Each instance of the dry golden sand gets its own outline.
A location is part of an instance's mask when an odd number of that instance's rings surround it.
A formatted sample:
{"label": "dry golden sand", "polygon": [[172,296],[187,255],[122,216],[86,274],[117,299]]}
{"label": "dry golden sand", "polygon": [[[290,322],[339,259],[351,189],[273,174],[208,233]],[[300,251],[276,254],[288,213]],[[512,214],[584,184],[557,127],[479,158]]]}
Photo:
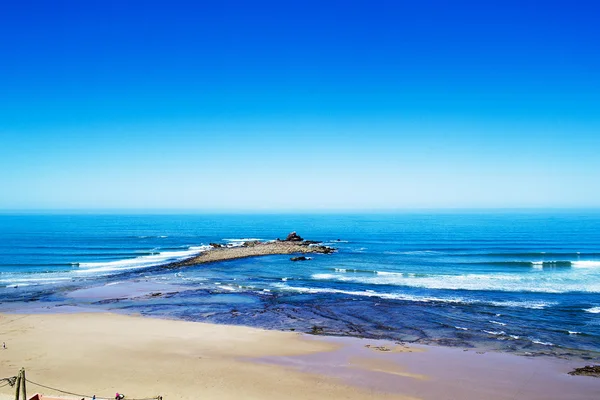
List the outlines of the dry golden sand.
{"label": "dry golden sand", "polygon": [[[303,335],[235,326],[227,326],[97,313],[93,314],[0,315],[0,341],[7,342],[7,350],[0,350],[0,377],[13,376],[24,366],[29,380],[79,393],[109,397],[118,391],[132,398],[152,397],[161,394],[165,400],[178,399],[360,399],[376,397],[383,399],[408,399],[409,397],[387,395],[351,386],[336,378],[302,372],[286,367],[249,361],[254,357],[295,355],[334,351],[340,345],[323,341],[303,339]],[[39,392],[49,395],[57,393],[29,385],[28,394]],[[7,387],[0,389],[0,398],[10,398],[15,391]],[[370,368],[363,359],[358,367]]]}

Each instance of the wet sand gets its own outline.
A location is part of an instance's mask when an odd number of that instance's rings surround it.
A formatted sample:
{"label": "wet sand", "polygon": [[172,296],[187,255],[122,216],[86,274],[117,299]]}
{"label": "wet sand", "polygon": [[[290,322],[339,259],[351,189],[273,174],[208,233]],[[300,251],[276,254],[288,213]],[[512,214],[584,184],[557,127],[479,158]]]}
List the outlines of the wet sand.
{"label": "wet sand", "polygon": [[[15,375],[24,366],[30,380],[77,393],[109,397],[118,391],[133,399],[162,395],[164,399],[259,399],[271,398],[304,399],[326,398],[357,399],[373,398],[388,399],[600,399],[600,378],[567,375],[573,368],[582,366],[581,362],[544,358],[530,358],[498,353],[486,353],[450,348],[397,344],[393,342],[351,338],[333,338],[251,328],[98,313],[86,314],[0,315],[0,341],[6,342],[7,350],[0,349],[0,377]],[[37,391],[49,395],[57,393],[30,384],[27,391],[31,395]],[[11,398],[15,393],[10,387],[0,388],[0,398]]]}
{"label": "wet sand", "polygon": [[314,339],[341,346],[328,353],[318,353],[295,356],[265,357],[260,361],[288,367],[292,366],[299,371],[309,371],[330,376],[359,387],[431,400],[451,399],[464,400],[515,400],[519,399],[538,400],[588,400],[600,398],[600,378],[572,376],[567,373],[583,365],[581,361],[571,361],[548,357],[525,357],[511,354],[422,345],[406,345],[395,342],[350,338],[319,337]]}

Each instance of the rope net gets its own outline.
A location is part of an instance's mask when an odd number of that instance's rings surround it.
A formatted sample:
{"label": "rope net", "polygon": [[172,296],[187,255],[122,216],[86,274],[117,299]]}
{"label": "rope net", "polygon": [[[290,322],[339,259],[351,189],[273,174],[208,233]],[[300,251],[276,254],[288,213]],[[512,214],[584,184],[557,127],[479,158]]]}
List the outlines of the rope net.
{"label": "rope net", "polygon": [[[81,394],[68,391],[44,385],[30,380],[27,378],[24,380],[28,383],[44,388],[65,394],[76,396],[80,398],[86,398],[93,399],[94,395]],[[162,396],[154,396],[156,397],[140,398],[133,398],[125,397],[126,400],[162,400]],[[103,397],[95,396],[95,399],[100,400],[112,400],[116,397]],[[16,377],[13,378],[16,380]]]}

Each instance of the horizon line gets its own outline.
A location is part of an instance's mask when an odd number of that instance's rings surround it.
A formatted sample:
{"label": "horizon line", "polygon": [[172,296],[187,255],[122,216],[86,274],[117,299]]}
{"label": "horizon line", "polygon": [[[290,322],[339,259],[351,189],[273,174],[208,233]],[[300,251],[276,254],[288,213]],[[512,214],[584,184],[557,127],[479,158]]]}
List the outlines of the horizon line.
{"label": "horizon line", "polygon": [[502,212],[600,212],[600,207],[404,207],[402,208],[389,208],[383,209],[362,208],[350,209],[338,208],[316,209],[219,209],[165,208],[64,208],[0,209],[0,215],[31,214],[114,214],[118,215],[127,214],[175,214],[218,215],[253,214],[257,215],[266,214],[392,214],[415,213],[425,213],[430,212],[434,213],[481,212],[497,213]]}

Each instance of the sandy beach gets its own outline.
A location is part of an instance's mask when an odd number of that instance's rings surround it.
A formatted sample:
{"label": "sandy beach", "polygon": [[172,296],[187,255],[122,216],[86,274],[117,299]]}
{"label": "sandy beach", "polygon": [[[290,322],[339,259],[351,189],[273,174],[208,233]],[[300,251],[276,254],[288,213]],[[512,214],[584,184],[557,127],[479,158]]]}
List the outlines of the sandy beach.
{"label": "sandy beach", "polygon": [[[0,351],[0,377],[14,376],[24,366],[31,381],[76,393],[108,397],[119,391],[129,398],[150,398],[161,394],[164,399],[315,399],[320,398],[353,399],[375,398],[383,399],[591,399],[600,397],[600,378],[567,375],[573,368],[582,366],[580,362],[541,358],[530,358],[498,353],[484,353],[453,348],[410,346],[399,343],[363,339],[324,337],[243,327],[158,319],[102,313],[77,313],[73,314],[5,314],[0,316],[0,341],[6,342],[7,349]],[[40,393],[51,395],[57,392],[28,384],[28,394]],[[6,387],[0,389],[1,398],[14,398],[14,389]]]}

